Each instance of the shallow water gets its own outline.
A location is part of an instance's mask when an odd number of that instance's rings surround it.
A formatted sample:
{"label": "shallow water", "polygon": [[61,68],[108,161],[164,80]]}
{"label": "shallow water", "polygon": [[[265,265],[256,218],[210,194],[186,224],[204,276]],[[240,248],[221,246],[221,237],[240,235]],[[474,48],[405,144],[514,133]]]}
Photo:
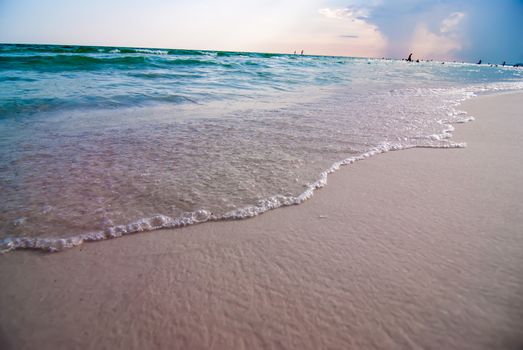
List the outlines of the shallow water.
{"label": "shallow water", "polygon": [[412,64],[403,61],[183,50],[24,45],[1,45],[0,52],[0,187],[3,200],[0,204],[0,249],[5,251],[24,247],[57,250],[89,240],[105,239],[129,233],[184,225],[211,220],[246,218],[283,205],[298,204],[311,196],[314,189],[325,185],[327,173],[339,167],[381,152],[414,147],[464,147],[450,140],[453,123],[467,121],[471,118],[455,109],[459,102],[477,93],[523,88],[523,69],[431,62]]}

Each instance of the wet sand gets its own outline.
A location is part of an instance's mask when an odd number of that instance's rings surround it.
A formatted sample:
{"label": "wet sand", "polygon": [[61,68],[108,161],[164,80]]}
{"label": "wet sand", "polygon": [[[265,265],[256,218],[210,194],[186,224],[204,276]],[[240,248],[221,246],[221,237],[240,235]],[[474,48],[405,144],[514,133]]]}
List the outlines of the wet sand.
{"label": "wet sand", "polygon": [[284,208],[244,221],[209,223],[176,230],[156,231],[98,243],[89,243],[54,255],[22,250],[0,256],[0,348],[7,349],[313,349],[522,349],[523,345],[523,111],[523,94],[506,94],[476,98],[463,105],[477,121],[458,126],[453,139],[469,143],[466,149],[415,149],[379,155],[345,168],[329,176],[329,184],[303,205]]}

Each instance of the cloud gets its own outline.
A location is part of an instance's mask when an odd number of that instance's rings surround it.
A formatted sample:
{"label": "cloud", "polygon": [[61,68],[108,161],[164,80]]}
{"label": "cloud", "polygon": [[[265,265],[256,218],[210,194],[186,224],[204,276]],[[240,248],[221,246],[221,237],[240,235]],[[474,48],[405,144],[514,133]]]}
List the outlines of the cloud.
{"label": "cloud", "polygon": [[465,17],[463,2],[468,0],[364,0],[345,0],[347,5],[342,10],[326,12],[323,14],[336,18],[349,18],[362,20],[376,28],[387,43],[384,54],[389,57],[405,57],[410,52],[417,52],[419,46],[424,55],[437,53],[439,58],[444,58],[436,48],[431,49],[432,45],[442,45],[445,53],[453,53],[461,47],[465,34],[459,30]]}
{"label": "cloud", "polygon": [[324,8],[317,11],[326,18],[342,19],[346,18],[353,19],[358,19],[363,20],[369,16],[369,8],[352,6],[353,7],[340,8],[336,9]]}
{"label": "cloud", "polygon": [[447,60],[454,59],[453,52],[462,48],[461,43],[453,38],[440,35],[429,31],[426,25],[423,24],[418,26],[411,43],[411,47],[410,51],[414,52],[416,57],[426,59],[430,58],[434,59]]}
{"label": "cloud", "polygon": [[465,0],[368,0],[345,0],[347,5],[342,9],[323,13],[334,18],[348,18],[362,20],[366,23],[375,27],[381,34],[387,44],[383,54],[389,57],[406,57],[410,51],[419,57],[441,59],[454,59],[464,47],[465,39],[468,35],[466,27],[462,25],[467,16],[466,11]]}
{"label": "cloud", "polygon": [[441,33],[445,33],[450,32],[456,29],[462,20],[464,19],[465,15],[463,12],[453,12],[455,13],[451,13],[448,17],[443,20],[441,25],[440,30]]}
{"label": "cloud", "polygon": [[[418,58],[454,60],[466,60],[474,63],[479,59],[502,62],[504,60],[518,62],[523,60],[523,47],[519,38],[523,32],[523,22],[520,17],[523,12],[523,2],[519,0],[484,1],[464,0],[319,0],[312,2],[302,0],[294,10],[304,8],[305,4],[310,4],[305,20],[291,32],[302,40],[298,43],[311,51],[333,54],[404,58],[412,51]],[[296,46],[297,38],[287,46]],[[358,36],[358,38],[343,37],[348,34]]]}
{"label": "cloud", "polygon": [[338,9],[322,8],[324,9],[319,9],[318,12],[323,16],[330,19],[338,19],[351,18],[353,17],[352,12],[348,9],[344,8],[342,9]]}
{"label": "cloud", "polygon": [[453,12],[441,21],[438,32],[431,32],[428,28],[427,24],[423,23],[418,24],[413,37],[411,41],[410,50],[415,52],[415,56],[423,58],[430,58],[446,60],[455,58],[454,53],[463,48],[462,39],[459,29],[460,29],[460,24],[465,17],[465,13],[461,12]]}
{"label": "cloud", "polygon": [[[347,7],[343,8],[322,8],[317,11],[323,17],[322,24],[322,28],[328,28],[328,36],[323,40],[330,46],[338,45],[344,49],[341,53],[353,56],[375,56],[373,57],[383,56],[385,48],[387,45],[386,40],[376,25],[369,23],[366,19],[370,12],[363,8],[352,8]],[[345,32],[350,34],[341,34]],[[351,39],[349,42],[345,39]]]}
{"label": "cloud", "polygon": [[359,16],[367,18],[371,16],[372,12],[377,8],[384,5],[384,0],[347,0],[345,8],[350,10],[351,12],[355,13]]}

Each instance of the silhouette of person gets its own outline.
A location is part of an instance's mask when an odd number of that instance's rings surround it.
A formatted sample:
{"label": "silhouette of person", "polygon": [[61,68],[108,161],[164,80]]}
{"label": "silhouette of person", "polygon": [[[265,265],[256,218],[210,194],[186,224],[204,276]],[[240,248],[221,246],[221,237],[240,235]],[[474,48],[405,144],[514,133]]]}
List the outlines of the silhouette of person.
{"label": "silhouette of person", "polygon": [[503,68],[506,64],[506,61],[503,61],[502,67],[503,65]]}
{"label": "silhouette of person", "polygon": [[412,62],[412,53],[410,53],[407,59],[408,62]]}
{"label": "silhouette of person", "polygon": [[305,54],[304,53],[304,50],[301,50],[301,55]]}
{"label": "silhouette of person", "polygon": [[480,59],[477,64],[481,64],[482,62],[482,60]]}

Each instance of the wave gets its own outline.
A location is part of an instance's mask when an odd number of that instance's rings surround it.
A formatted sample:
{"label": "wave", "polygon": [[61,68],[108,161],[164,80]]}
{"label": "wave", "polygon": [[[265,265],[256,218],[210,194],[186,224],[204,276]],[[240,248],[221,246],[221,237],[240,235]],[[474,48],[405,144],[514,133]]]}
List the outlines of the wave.
{"label": "wave", "polygon": [[328,169],[320,174],[320,178],[313,183],[308,185],[306,190],[297,196],[276,195],[259,201],[257,204],[234,210],[218,216],[207,210],[201,209],[186,213],[180,217],[172,218],[162,214],[157,214],[147,218],[143,218],[128,224],[110,227],[102,231],[90,232],[66,238],[6,237],[0,241],[0,253],[6,253],[13,250],[24,249],[42,250],[48,252],[57,252],[80,245],[86,242],[92,242],[122,237],[126,235],[163,229],[173,229],[213,221],[241,220],[254,217],[271,210],[286,206],[301,204],[312,197],[316,190],[326,186],[328,175],[338,170],[343,166],[352,164],[358,161],[363,160],[375,155],[388,152],[413,148],[464,148],[467,144],[447,142],[439,144],[413,145],[406,146],[392,143],[383,143],[367,152],[356,157],[351,157],[335,163]]}
{"label": "wave", "polygon": [[186,66],[190,67],[199,66],[216,66],[231,67],[231,64],[210,60],[183,58],[185,59],[153,59],[146,56],[118,56],[106,57],[79,55],[70,55],[61,54],[57,55],[43,55],[21,56],[0,56],[0,63],[4,69],[19,70],[25,70],[48,71],[52,72],[59,71],[81,71],[102,69],[110,67],[112,69],[135,69],[150,66]]}
{"label": "wave", "polygon": [[42,45],[20,44],[10,44],[8,45],[0,45],[0,52],[9,53],[16,53],[21,52],[26,53],[30,52],[39,53],[94,53],[107,52],[116,48],[106,47],[78,46],[68,45]]}
{"label": "wave", "polygon": [[169,73],[149,72],[146,71],[142,72],[134,73],[129,73],[130,76],[143,79],[189,79],[204,78],[205,76],[201,74],[191,73],[183,74],[173,73]]}
{"label": "wave", "polygon": [[149,49],[131,48],[119,48],[117,49],[119,53],[141,53],[145,54],[162,55],[166,55],[170,52],[168,50],[154,49]]}
{"label": "wave", "polygon": [[47,53],[51,54],[56,53],[82,54],[91,53],[112,53],[162,55],[189,55],[193,56],[210,55],[210,52],[201,50],[179,49],[165,49],[143,48],[121,47],[97,46],[86,46],[64,45],[42,45],[20,44],[0,44],[0,53],[27,53],[31,52],[36,53]]}
{"label": "wave", "polygon": [[217,53],[216,51],[216,56],[221,57],[229,57],[242,56],[249,57],[268,58],[285,56],[287,56],[283,54],[267,53],[243,52],[225,51],[218,51]]}
{"label": "wave", "polygon": [[228,57],[237,57],[268,58],[289,56],[284,54],[247,52],[223,51],[214,51],[187,49],[138,48],[128,47],[92,46],[58,45],[42,45],[20,44],[0,44],[0,54],[4,53],[15,54],[20,53],[50,54],[134,54],[149,55],[190,56],[205,56]]}
{"label": "wave", "polygon": [[198,50],[180,49],[170,49],[172,50],[168,50],[168,54],[173,55],[188,55],[192,56],[209,55],[209,52],[205,51]]}
{"label": "wave", "polygon": [[129,66],[144,65],[147,61],[146,57],[133,56],[111,57],[97,57],[81,55],[66,55],[60,54],[58,55],[44,55],[22,56],[0,56],[0,63],[4,68],[16,70],[25,69],[43,71],[79,70],[91,70],[109,65],[116,67],[121,66],[125,67]]}
{"label": "wave", "polygon": [[188,66],[218,66],[229,67],[233,66],[231,64],[223,63],[213,60],[188,59],[171,59],[167,60],[161,61],[161,65],[162,64],[174,66],[179,66],[183,65]]}
{"label": "wave", "polygon": [[[0,253],[6,253],[13,250],[24,249],[42,250],[48,252],[57,252],[78,246],[86,242],[99,241],[122,237],[126,235],[163,229],[173,229],[213,221],[240,220],[255,217],[268,211],[282,207],[301,204],[312,197],[315,191],[326,186],[328,175],[343,167],[379,154],[395,151],[417,148],[465,148],[467,143],[456,143],[449,140],[455,128],[450,124],[468,122],[475,119],[463,111],[459,111],[451,107],[450,119],[446,121],[439,121],[443,128],[440,134],[430,135],[420,138],[419,143],[413,144],[405,144],[389,142],[383,142],[359,155],[346,158],[336,162],[320,174],[317,180],[307,185],[305,191],[296,196],[279,194],[260,200],[256,204],[233,210],[221,215],[216,215],[207,209],[201,209],[191,212],[186,212],[182,216],[174,218],[161,214],[157,214],[150,217],[140,219],[127,224],[109,227],[102,231],[89,232],[71,237],[57,238],[15,237],[6,237],[0,241]],[[455,105],[476,95],[470,93],[463,96]]]}
{"label": "wave", "polygon": [[0,52],[5,52],[14,53],[21,52],[25,53],[29,52],[38,53],[68,53],[72,54],[97,53],[141,53],[162,54],[166,54],[169,50],[156,49],[136,48],[93,46],[58,45],[34,45],[17,44],[13,45],[0,45]]}
{"label": "wave", "polygon": [[144,106],[154,104],[198,104],[199,102],[193,97],[188,97],[184,95],[171,93],[162,95],[149,95],[145,94],[129,95],[101,96],[96,96],[96,104],[93,106],[93,98],[87,98],[85,99],[79,98],[75,100],[68,98],[53,98],[25,99],[21,98],[14,100],[10,100],[0,103],[0,118],[6,118],[25,114],[29,115],[41,112],[50,112],[80,109],[84,108],[93,110],[96,109],[111,109],[111,108]]}

